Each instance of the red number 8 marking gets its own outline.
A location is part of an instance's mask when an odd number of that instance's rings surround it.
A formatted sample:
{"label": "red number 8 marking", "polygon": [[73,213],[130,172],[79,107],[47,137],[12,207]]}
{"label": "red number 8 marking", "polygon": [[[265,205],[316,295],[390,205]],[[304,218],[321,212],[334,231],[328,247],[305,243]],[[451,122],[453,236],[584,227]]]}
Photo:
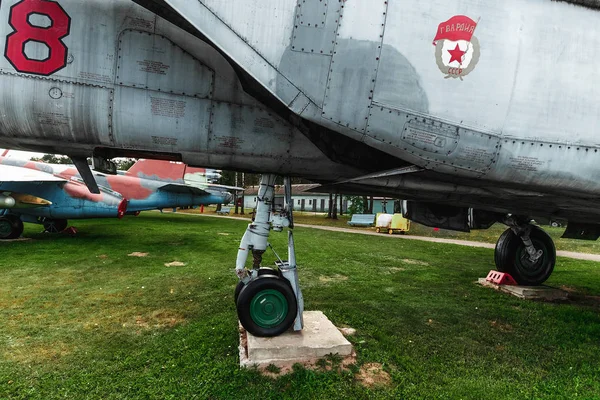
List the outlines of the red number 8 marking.
{"label": "red number 8 marking", "polygon": [[[17,71],[21,72],[48,76],[58,71],[66,66],[68,49],[62,41],[63,38],[69,35],[71,18],[57,2],[45,0],[22,0],[11,7],[9,17],[9,24],[14,30],[7,38],[5,56]],[[28,58],[25,52],[25,45],[29,42],[37,42],[45,44],[50,49],[47,59],[39,60]],[[49,18],[50,26],[45,28],[32,25],[29,20],[31,16],[39,13]]]}

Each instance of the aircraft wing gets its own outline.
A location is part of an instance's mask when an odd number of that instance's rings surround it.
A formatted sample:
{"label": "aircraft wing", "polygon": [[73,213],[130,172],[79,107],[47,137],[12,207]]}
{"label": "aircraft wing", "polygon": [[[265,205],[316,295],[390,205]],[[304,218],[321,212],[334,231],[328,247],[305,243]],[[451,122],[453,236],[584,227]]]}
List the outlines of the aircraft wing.
{"label": "aircraft wing", "polygon": [[34,170],[27,168],[18,167],[6,165],[0,165],[0,182],[66,182],[66,180],[62,178],[40,171]]}
{"label": "aircraft wing", "polygon": [[66,182],[65,179],[44,172],[31,169],[0,164],[0,208],[19,208],[42,207],[51,205],[53,203],[48,200],[28,194],[27,189],[32,185],[49,184],[53,184],[57,182]]}
{"label": "aircraft wing", "polygon": [[180,184],[171,183],[160,187],[158,190],[163,192],[180,193],[198,195],[210,195],[210,193],[202,189],[196,187]]}
{"label": "aircraft wing", "polygon": [[216,190],[227,191],[232,191],[241,192],[245,190],[244,188],[240,187],[231,186],[216,184],[206,183],[207,188]]}

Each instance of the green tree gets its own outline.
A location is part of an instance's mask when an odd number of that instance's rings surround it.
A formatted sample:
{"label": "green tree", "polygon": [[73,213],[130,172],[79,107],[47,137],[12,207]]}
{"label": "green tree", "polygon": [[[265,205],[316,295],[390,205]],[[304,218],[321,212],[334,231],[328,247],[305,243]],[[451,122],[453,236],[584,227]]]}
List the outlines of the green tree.
{"label": "green tree", "polygon": [[347,196],[348,204],[349,202],[348,208],[348,212],[350,215],[363,213],[365,208],[364,198],[361,196]]}
{"label": "green tree", "polygon": [[125,158],[123,159],[115,159],[114,162],[116,163],[118,171],[119,170],[126,171],[134,165],[137,161],[137,159],[131,158]]}
{"label": "green tree", "polygon": [[38,158],[34,157],[29,160],[36,162],[40,162],[52,164],[73,164],[72,160],[69,157],[61,155],[48,154],[44,154],[43,156]]}

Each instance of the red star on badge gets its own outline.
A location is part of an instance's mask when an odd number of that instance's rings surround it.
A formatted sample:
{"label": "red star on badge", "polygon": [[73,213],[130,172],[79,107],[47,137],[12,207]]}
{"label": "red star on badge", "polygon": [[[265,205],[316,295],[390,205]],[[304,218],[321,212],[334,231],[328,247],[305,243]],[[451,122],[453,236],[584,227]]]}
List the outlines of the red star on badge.
{"label": "red star on badge", "polygon": [[458,43],[457,42],[455,49],[447,51],[451,54],[451,58],[449,62],[450,64],[454,61],[456,61],[462,64],[462,59],[463,55],[467,52],[461,50]]}

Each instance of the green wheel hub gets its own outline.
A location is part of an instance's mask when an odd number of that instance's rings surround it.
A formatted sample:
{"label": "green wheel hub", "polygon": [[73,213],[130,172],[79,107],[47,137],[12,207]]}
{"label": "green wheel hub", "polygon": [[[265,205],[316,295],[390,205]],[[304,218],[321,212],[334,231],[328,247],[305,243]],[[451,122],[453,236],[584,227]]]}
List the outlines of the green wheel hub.
{"label": "green wheel hub", "polygon": [[284,295],[279,291],[272,289],[268,289],[258,292],[253,298],[250,305],[250,315],[253,321],[259,326],[263,328],[271,328],[280,324],[285,320],[288,313],[288,303]]}

